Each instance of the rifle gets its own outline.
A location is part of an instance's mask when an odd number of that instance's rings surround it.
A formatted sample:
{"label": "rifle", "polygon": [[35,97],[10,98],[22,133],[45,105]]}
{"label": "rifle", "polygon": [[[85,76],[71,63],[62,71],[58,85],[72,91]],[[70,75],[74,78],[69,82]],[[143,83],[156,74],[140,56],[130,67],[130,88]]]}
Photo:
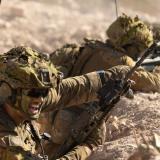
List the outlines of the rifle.
{"label": "rifle", "polygon": [[[123,79],[119,79],[115,80],[111,79],[105,82],[103,87],[99,90],[98,94],[99,102],[93,102],[90,106],[86,107],[82,113],[80,115],[77,120],[73,125],[72,129],[69,136],[64,142],[58,149],[57,153],[51,159],[51,160],[55,160],[66,154],[68,152],[74,147],[79,144],[83,143],[96,127],[100,125],[103,121],[108,119],[110,114],[109,114],[114,107],[116,103],[120,100],[120,97],[126,93],[130,87],[131,86],[131,82],[129,79],[131,76],[135,71],[142,63],[147,56],[157,47],[157,43],[153,43],[144,53],[141,58],[137,62],[134,67],[130,69],[130,70]],[[110,92],[105,93],[108,89]]]}
{"label": "rifle", "polygon": [[150,55],[151,56],[149,56],[145,59],[141,65],[141,66],[147,70],[148,71],[153,71],[154,67],[158,65],[160,65],[160,42],[155,43],[158,45],[154,48],[154,49]]}
{"label": "rifle", "polygon": [[155,67],[156,66],[160,65],[160,56],[153,59],[149,58],[148,58],[140,65],[148,71],[153,71],[153,70]]}

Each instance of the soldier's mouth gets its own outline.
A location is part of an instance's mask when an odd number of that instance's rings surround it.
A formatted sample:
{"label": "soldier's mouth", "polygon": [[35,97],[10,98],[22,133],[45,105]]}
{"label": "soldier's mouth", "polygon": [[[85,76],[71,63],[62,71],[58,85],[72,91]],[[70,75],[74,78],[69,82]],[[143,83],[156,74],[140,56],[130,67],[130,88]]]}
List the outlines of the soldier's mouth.
{"label": "soldier's mouth", "polygon": [[29,113],[32,114],[37,114],[39,111],[40,106],[38,105],[30,105],[29,108]]}

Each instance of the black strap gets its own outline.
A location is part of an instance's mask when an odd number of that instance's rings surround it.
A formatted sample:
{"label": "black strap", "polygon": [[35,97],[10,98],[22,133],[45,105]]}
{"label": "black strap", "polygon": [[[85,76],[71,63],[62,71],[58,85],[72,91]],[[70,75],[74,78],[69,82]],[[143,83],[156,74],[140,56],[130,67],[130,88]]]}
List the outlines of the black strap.
{"label": "black strap", "polygon": [[35,127],[33,123],[35,122],[32,121],[27,121],[30,127],[32,133],[34,137],[35,141],[39,143],[42,153],[42,159],[44,160],[48,160],[48,156],[46,154],[45,156],[44,148],[42,142],[42,138],[39,134],[39,132],[36,127]]}
{"label": "black strap", "polygon": [[98,74],[101,80],[102,86],[106,83],[105,71],[103,70],[99,70],[101,71],[97,71]]}

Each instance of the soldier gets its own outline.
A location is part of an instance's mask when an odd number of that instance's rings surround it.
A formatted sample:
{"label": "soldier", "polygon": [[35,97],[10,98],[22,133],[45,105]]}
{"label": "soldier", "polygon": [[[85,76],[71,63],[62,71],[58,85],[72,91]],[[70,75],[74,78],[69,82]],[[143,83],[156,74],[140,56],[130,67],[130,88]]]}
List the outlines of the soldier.
{"label": "soldier", "polygon": [[[40,136],[35,125],[34,120],[38,118],[41,112],[58,110],[67,107],[95,100],[97,100],[97,92],[109,79],[122,78],[128,71],[130,67],[115,67],[104,72],[95,72],[90,73],[80,76],[69,78],[62,80],[59,73],[49,61],[44,60],[40,54],[30,48],[21,46],[12,49],[8,52],[0,56],[0,79],[1,83],[0,90],[3,101],[0,108],[0,159],[5,160],[22,160],[37,159],[32,154],[38,155],[36,148],[41,141]],[[104,143],[105,135],[104,124],[102,124],[90,137],[85,143],[75,147],[71,152],[59,159],[60,160],[76,159],[83,160],[88,157],[97,145]],[[105,77],[105,82],[101,78],[100,73]]]}
{"label": "soldier", "polygon": [[[151,31],[138,17],[132,18],[127,16],[123,14],[123,15],[119,17],[111,24],[106,32],[109,38],[104,42],[96,40],[87,40],[86,38],[84,44],[80,45],[72,44],[68,44],[57,50],[52,53],[50,57],[52,62],[56,65],[59,70],[64,73],[65,77],[81,75],[90,72],[103,69],[105,70],[111,67],[118,65],[123,65],[134,66],[135,62],[142,52],[147,48],[153,43],[153,35]],[[133,79],[137,83],[133,86],[133,90],[140,91],[149,92],[151,91],[156,92],[160,92],[160,77],[159,73],[152,73],[140,68],[139,71],[134,74]]]}

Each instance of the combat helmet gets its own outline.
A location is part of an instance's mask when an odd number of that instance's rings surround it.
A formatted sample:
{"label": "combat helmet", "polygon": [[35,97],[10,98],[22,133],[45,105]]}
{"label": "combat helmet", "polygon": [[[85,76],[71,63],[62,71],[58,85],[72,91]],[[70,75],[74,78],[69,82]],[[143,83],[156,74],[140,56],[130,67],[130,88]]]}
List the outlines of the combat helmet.
{"label": "combat helmet", "polygon": [[59,81],[59,77],[60,79],[59,73],[51,63],[43,58],[42,55],[37,52],[38,51],[33,50],[29,47],[20,46],[12,49],[8,52],[2,55],[0,55],[0,79],[1,83],[4,82],[11,86],[11,88],[15,89],[22,88],[26,89],[37,88],[48,88],[52,87],[55,88]]}
{"label": "combat helmet", "polygon": [[138,51],[142,52],[143,51],[150,46],[153,42],[153,36],[152,32],[148,27],[148,26],[141,21],[137,16],[134,18],[132,18],[124,14],[123,15],[117,18],[109,27],[106,32],[107,35],[109,39],[115,46],[123,48],[124,46],[129,45],[133,45],[135,44],[137,48],[138,46]]}

